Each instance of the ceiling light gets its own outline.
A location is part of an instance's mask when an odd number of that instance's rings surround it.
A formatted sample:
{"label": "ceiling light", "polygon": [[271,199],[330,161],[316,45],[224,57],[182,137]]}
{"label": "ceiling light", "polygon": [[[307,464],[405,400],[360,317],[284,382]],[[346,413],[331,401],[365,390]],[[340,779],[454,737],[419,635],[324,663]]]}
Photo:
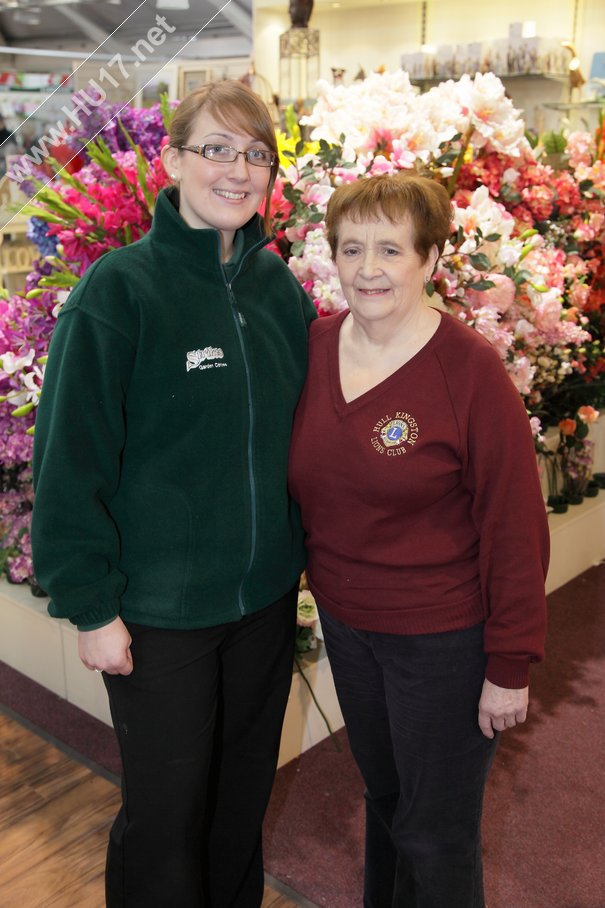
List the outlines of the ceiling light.
{"label": "ceiling light", "polygon": [[531,38],[536,37],[537,33],[537,26],[535,21],[528,20],[523,22],[522,27],[522,38]]}
{"label": "ceiling light", "polygon": [[15,9],[12,15],[13,21],[23,25],[32,26],[36,26],[40,25],[41,20],[39,8],[30,8],[26,9]]}
{"label": "ceiling light", "polygon": [[189,0],[156,0],[156,9],[173,10],[189,10]]}

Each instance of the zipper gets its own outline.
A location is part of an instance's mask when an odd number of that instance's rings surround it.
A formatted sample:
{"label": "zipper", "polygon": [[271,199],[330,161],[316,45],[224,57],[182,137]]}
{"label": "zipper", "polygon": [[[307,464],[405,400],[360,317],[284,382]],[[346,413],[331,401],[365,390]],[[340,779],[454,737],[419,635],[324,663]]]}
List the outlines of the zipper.
{"label": "zipper", "polygon": [[251,508],[251,532],[249,561],[244,575],[241,580],[238,592],[238,603],[241,615],[245,615],[245,610],[242,592],[244,582],[252,567],[256,552],[257,536],[257,492],[253,466],[253,450],[254,416],[250,370],[243,333],[243,329],[247,324],[245,317],[238,308],[236,299],[230,282],[225,279],[228,296],[232,314],[235,324],[243,360],[246,379],[247,389],[249,423],[247,451],[248,463],[248,472]]}

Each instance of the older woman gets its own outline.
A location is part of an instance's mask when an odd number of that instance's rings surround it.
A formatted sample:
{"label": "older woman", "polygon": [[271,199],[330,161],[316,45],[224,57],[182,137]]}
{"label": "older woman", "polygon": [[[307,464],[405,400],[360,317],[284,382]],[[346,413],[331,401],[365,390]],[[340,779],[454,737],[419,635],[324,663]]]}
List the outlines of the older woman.
{"label": "older woman", "polygon": [[365,908],[484,908],[480,836],[483,790],[499,732],[526,720],[529,664],[542,659],[545,633],[544,581],[548,555],[548,533],[530,429],[525,409],[498,356],[486,340],[454,318],[426,305],[422,294],[450,231],[451,207],[445,189],[431,179],[414,174],[366,178],[335,190],[327,214],[328,236],[349,310],[311,324],[309,374],[296,415],[290,462],[290,487],[301,507],[307,538],[309,581],[320,608],[322,627],[351,747],[366,784],[366,827]]}

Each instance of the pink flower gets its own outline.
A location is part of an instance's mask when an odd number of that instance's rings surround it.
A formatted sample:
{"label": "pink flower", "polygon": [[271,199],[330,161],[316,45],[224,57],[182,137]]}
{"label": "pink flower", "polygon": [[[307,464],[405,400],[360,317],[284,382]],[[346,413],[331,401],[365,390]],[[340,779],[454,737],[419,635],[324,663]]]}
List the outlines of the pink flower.
{"label": "pink flower", "polygon": [[534,303],[535,324],[538,329],[543,332],[547,332],[557,326],[561,319],[562,307],[560,296],[556,290],[538,295],[538,301]]}
{"label": "pink flower", "polygon": [[566,151],[569,157],[569,161],[572,168],[576,169],[581,163],[589,167],[592,162],[595,151],[595,143],[592,134],[585,132],[572,132],[568,137]]}
{"label": "pink flower", "polygon": [[553,176],[553,169],[549,166],[537,163],[523,168],[520,174],[520,185],[527,187],[542,185],[551,185]]}
{"label": "pink flower", "polygon": [[515,219],[517,232],[521,233],[534,227],[534,219],[532,213],[526,205],[519,204],[514,206],[511,210],[511,212]]}
{"label": "pink flower", "polygon": [[393,174],[397,169],[394,162],[383,155],[377,155],[373,160],[370,167],[369,174],[372,176],[382,174]]}
{"label": "pink flower", "polygon": [[585,308],[590,292],[590,288],[586,283],[575,282],[572,287],[569,294],[569,298],[573,305],[572,309],[576,312]]}
{"label": "pink flower", "polygon": [[553,211],[555,202],[555,193],[553,189],[550,185],[538,185],[525,187],[521,193],[523,200],[536,220],[541,221],[547,220],[551,215]]}
{"label": "pink flower", "polygon": [[568,216],[574,213],[581,205],[582,199],[580,190],[578,184],[571,173],[565,171],[557,173],[553,181],[553,185],[556,195],[559,212],[561,216]]}
{"label": "pink flower", "polygon": [[487,280],[493,282],[495,286],[483,291],[473,289],[469,289],[466,293],[467,302],[474,308],[486,306],[490,307],[501,313],[505,313],[513,303],[515,298],[516,287],[512,279],[500,273],[486,273],[481,276]]}
{"label": "pink flower", "polygon": [[7,558],[7,564],[8,574],[12,583],[21,583],[27,580],[33,573],[33,568],[31,559],[23,555],[20,555],[14,558]]}
{"label": "pink flower", "polygon": [[335,186],[354,182],[359,178],[359,174],[356,169],[352,168],[338,167],[338,166],[333,169],[333,177]]}

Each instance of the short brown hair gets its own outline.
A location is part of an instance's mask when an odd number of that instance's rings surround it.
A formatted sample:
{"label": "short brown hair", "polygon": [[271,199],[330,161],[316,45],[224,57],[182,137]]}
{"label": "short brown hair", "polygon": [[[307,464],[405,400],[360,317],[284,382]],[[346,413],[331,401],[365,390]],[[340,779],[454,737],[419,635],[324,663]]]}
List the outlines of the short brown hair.
{"label": "short brown hair", "polygon": [[274,126],[268,108],[258,95],[241,82],[233,80],[225,80],[220,82],[210,83],[188,94],[174,111],[169,132],[169,145],[175,148],[188,144],[198,114],[203,110],[225,126],[238,129],[252,136],[265,144],[277,157],[272,168],[265,198],[264,228],[267,235],[271,234],[270,200],[279,166],[277,141]]}
{"label": "short brown hair", "polygon": [[382,216],[394,223],[401,223],[407,216],[412,221],[415,250],[424,263],[428,257],[431,249],[435,244],[440,255],[452,229],[452,206],[446,189],[433,178],[413,172],[402,171],[396,174],[361,177],[356,181],[339,186],[329,199],[326,217],[327,235],[333,258],[335,258],[338,244],[338,231],[342,220],[347,218],[357,223],[367,220],[374,220]]}

